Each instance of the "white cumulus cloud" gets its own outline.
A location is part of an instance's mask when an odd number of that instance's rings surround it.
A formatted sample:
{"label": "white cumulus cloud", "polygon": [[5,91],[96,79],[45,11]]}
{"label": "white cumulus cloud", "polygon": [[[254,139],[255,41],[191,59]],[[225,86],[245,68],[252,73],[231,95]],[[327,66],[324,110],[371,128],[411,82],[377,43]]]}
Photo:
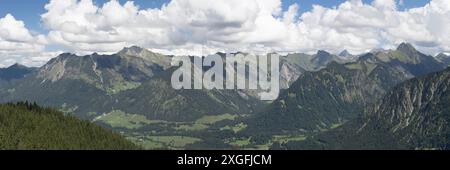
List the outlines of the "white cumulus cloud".
{"label": "white cumulus cloud", "polygon": [[450,23],[450,1],[446,0],[433,0],[425,6],[404,11],[398,11],[395,0],[375,0],[370,4],[365,4],[360,0],[353,0],[342,3],[336,8],[331,9],[320,6],[314,6],[313,10],[302,15],[301,18],[300,29],[307,30],[306,39],[312,42],[314,48],[324,49],[336,52],[340,50],[347,49],[352,52],[358,53],[370,50],[372,48],[392,48],[402,42],[411,42],[426,52],[431,53],[435,53],[441,51],[449,51],[449,43],[450,30],[448,26]]}
{"label": "white cumulus cloud", "polygon": [[43,24],[51,30],[48,36],[53,43],[61,44],[76,52],[114,52],[125,46],[136,45],[163,51],[182,52],[193,52],[201,50],[208,51],[235,49],[245,49],[258,44],[270,44],[281,41],[285,38],[286,34],[282,35],[286,29],[286,25],[280,18],[282,14],[280,0],[229,0],[225,1],[195,0],[173,0],[159,9],[140,9],[131,1],[121,4],[115,0],[110,1],[98,7],[90,0],[53,0],[44,7],[48,10],[42,17]]}
{"label": "white cumulus cloud", "polygon": [[[12,14],[8,14],[0,19],[0,67],[6,67],[15,63],[19,63],[34,66],[41,65],[47,61],[51,56],[43,57],[49,53],[44,52],[45,46],[47,42],[45,36],[40,34],[36,35],[32,34],[25,26],[24,22],[17,20]],[[40,57],[40,60],[36,60],[36,57]]]}
{"label": "white cumulus cloud", "polygon": [[42,15],[42,22],[51,30],[48,36],[52,43],[61,44],[76,52],[114,52],[125,46],[137,45],[163,52],[170,52],[178,54],[194,54],[218,51],[242,51],[265,52],[269,51],[288,52],[313,52],[318,49],[322,49],[337,52],[346,49],[354,53],[360,53],[368,51],[374,48],[391,48],[404,41],[410,42],[429,53],[435,53],[441,51],[449,51],[450,0],[432,0],[427,6],[401,11],[396,8],[399,3],[394,0],[375,0],[370,4],[366,4],[359,0],[350,0],[343,3],[334,8],[328,8],[318,5],[313,6],[312,10],[301,14],[297,12],[301,4],[292,4],[286,12],[282,10],[282,2],[278,0],[173,0],[166,4],[160,9],[141,9],[131,1],[121,4],[116,0],[110,1],[100,6],[95,5],[91,0],[52,0],[45,7],[48,11]]}

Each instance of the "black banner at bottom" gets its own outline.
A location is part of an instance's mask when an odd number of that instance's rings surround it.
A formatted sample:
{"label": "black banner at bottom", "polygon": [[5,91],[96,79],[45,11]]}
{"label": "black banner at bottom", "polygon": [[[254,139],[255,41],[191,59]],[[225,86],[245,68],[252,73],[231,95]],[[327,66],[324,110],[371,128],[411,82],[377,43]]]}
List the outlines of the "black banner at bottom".
{"label": "black banner at bottom", "polygon": [[[6,165],[10,163],[16,166],[26,165],[36,167],[40,166],[47,167],[59,167],[61,166],[73,168],[93,168],[95,167],[104,168],[108,167],[130,169],[155,169],[153,167],[166,168],[213,169],[219,168],[228,169],[232,168],[259,169],[289,167],[296,167],[303,169],[302,167],[313,167],[320,168],[324,167],[337,168],[341,168],[354,167],[358,165],[365,165],[363,169],[368,168],[387,168],[394,164],[400,167],[415,167],[422,166],[429,167],[433,165],[437,165],[446,164],[450,157],[450,151],[230,151],[226,150],[214,151],[164,151],[159,151],[0,151],[2,165]],[[18,164],[15,162],[22,162]]]}

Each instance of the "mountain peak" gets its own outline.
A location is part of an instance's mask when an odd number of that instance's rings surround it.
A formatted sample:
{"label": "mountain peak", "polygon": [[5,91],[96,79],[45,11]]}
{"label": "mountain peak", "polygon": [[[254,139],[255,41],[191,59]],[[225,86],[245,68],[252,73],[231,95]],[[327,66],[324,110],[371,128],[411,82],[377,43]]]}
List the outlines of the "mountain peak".
{"label": "mountain peak", "polygon": [[376,49],[372,49],[369,53],[373,53],[374,54],[382,52],[380,53],[386,53],[390,50],[388,50],[381,48],[374,48]]}
{"label": "mountain peak", "polygon": [[65,58],[73,56],[78,56],[76,54],[72,53],[63,53],[59,54],[56,58]]}
{"label": "mountain peak", "polygon": [[47,62],[46,65],[51,64],[57,61],[61,61],[66,60],[69,58],[74,57],[78,56],[77,55],[73,53],[69,53],[65,52],[67,53],[62,53],[57,56],[57,57],[50,59],[51,60]]}
{"label": "mountain peak", "polygon": [[123,48],[126,49],[136,51],[141,51],[145,49],[143,48],[135,45],[133,46]]}
{"label": "mountain peak", "polygon": [[322,50],[319,50],[312,60],[314,62],[317,64],[326,66],[327,64],[333,60],[334,60],[334,56],[326,51]]}
{"label": "mountain peak", "polygon": [[18,63],[16,63],[8,67],[8,69],[13,69],[20,68],[18,69],[24,68],[28,68],[28,67]]}
{"label": "mountain peak", "polygon": [[404,43],[406,42],[402,43],[397,47],[397,50],[405,53],[408,53],[417,51],[413,46],[412,44],[408,43]]}
{"label": "mountain peak", "polygon": [[438,53],[440,54],[436,55],[436,58],[439,58],[437,59],[442,58],[446,58],[450,56],[447,56],[447,55],[443,53]]}
{"label": "mountain peak", "polygon": [[344,50],[340,53],[339,54],[340,57],[345,57],[352,56],[352,54],[350,54],[346,49]]}
{"label": "mountain peak", "polygon": [[119,54],[135,55],[137,55],[145,51],[149,51],[141,47],[137,46],[130,46],[132,47],[127,47],[123,48],[120,52],[119,50]]}
{"label": "mountain peak", "polygon": [[441,54],[438,54],[435,58],[445,65],[446,67],[446,65],[450,65],[450,56],[447,55],[443,53],[439,53]]}
{"label": "mountain peak", "polygon": [[221,56],[221,57],[225,57],[226,55],[226,53],[222,52],[217,52],[214,54]]}
{"label": "mountain peak", "polygon": [[22,78],[26,75],[34,71],[36,69],[34,68],[30,68],[20,64],[16,63],[6,68],[0,68],[0,80],[5,80],[9,81],[14,79],[18,79]]}
{"label": "mountain peak", "polygon": [[331,54],[324,50],[318,50],[317,53],[318,56],[329,55]]}

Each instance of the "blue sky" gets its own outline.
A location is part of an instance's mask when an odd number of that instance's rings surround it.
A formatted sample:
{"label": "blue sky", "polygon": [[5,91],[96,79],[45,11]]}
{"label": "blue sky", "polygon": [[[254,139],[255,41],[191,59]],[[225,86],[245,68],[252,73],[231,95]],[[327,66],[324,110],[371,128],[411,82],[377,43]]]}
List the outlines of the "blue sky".
{"label": "blue sky", "polygon": [[[2,17],[9,13],[14,15],[16,19],[23,20],[26,24],[29,29],[40,32],[45,32],[47,31],[42,25],[40,21],[40,15],[46,12],[44,7],[48,2],[48,0],[0,0],[0,17]],[[135,0],[134,2],[142,8],[160,8],[164,3],[168,3],[169,0]],[[95,0],[95,4],[103,4],[110,0]],[[128,0],[119,0],[123,4]]]}
{"label": "blue sky", "polygon": [[[34,31],[43,32],[48,32],[42,25],[40,21],[40,14],[42,14],[46,11],[44,7],[48,0],[0,0],[0,17],[2,17],[9,13],[13,14],[16,18],[25,22],[28,28]],[[297,3],[300,7],[299,11],[302,13],[311,9],[313,4],[319,4],[326,7],[333,7],[345,1],[346,0],[282,0],[284,11],[292,4]],[[134,0],[135,4],[139,5],[142,8],[160,8],[164,4],[169,2],[171,0]],[[405,0],[404,5],[399,7],[404,9],[407,8],[420,7],[429,2],[429,0]],[[110,0],[95,0],[95,4],[102,4]],[[373,0],[364,0],[365,3],[369,3]],[[128,0],[119,0],[123,4]]]}

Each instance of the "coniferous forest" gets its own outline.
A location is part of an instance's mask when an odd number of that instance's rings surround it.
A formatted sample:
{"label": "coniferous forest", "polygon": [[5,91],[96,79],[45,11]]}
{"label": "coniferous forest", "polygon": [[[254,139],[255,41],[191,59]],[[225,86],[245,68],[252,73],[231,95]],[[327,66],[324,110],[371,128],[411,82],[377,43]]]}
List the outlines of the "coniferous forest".
{"label": "coniferous forest", "polygon": [[60,112],[50,108],[43,108],[34,103],[22,102],[15,104],[4,104],[0,105],[0,150],[58,150],[62,149],[66,150],[112,150],[135,149],[140,149],[138,147],[118,134],[112,132],[90,122],[81,120],[71,116],[67,116]]}

